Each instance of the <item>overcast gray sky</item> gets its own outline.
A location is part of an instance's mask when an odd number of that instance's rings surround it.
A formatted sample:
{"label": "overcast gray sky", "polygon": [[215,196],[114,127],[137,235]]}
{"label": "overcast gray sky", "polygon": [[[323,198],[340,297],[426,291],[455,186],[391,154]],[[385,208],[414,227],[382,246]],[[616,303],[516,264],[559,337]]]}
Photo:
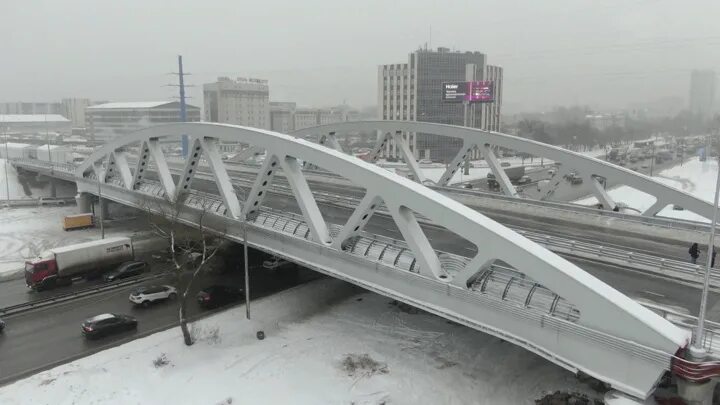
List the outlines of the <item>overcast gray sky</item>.
{"label": "overcast gray sky", "polygon": [[407,53],[429,41],[432,25],[432,45],[486,52],[489,62],[505,67],[505,103],[511,109],[536,109],[577,103],[606,108],[624,107],[630,103],[675,96],[686,99],[691,68],[720,68],[720,2],[709,0],[677,1],[585,0],[367,0],[350,2],[341,0],[275,0],[253,1],[223,0],[134,0],[112,1],[84,0],[0,0],[0,101],[35,101],[74,97],[115,100],[156,100],[173,96],[175,90],[161,86],[175,79],[164,74],[176,70],[176,54],[184,54],[186,69],[195,74],[187,80],[196,85],[191,103],[201,105],[201,84],[219,75],[260,77],[270,80],[271,100],[288,100],[311,106],[335,105],[345,101],[356,106],[375,105],[377,64],[407,61]]}

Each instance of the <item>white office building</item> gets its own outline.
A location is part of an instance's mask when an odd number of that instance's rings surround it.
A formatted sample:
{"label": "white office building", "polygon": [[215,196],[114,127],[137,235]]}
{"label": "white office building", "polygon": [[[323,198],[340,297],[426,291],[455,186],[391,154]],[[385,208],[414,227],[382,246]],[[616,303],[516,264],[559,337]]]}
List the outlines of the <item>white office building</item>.
{"label": "white office building", "polygon": [[294,129],[294,116],[296,107],[296,103],[292,102],[270,102],[271,116],[271,130],[283,133],[291,133]]}
{"label": "white office building", "polygon": [[71,121],[59,114],[0,114],[0,133],[7,135],[26,135],[42,139],[47,138],[54,139],[58,136],[66,136],[71,134],[72,125]]}
{"label": "white office building", "polygon": [[[180,103],[176,101],[157,101],[153,102],[114,102],[97,105],[85,108],[90,140],[96,143],[103,143],[150,126],[169,123],[180,122]],[[187,122],[199,122],[201,117],[200,108],[192,105],[186,105]]]}
{"label": "white office building", "polygon": [[234,80],[227,77],[219,77],[216,83],[204,84],[203,89],[205,121],[232,124],[264,129],[271,129],[269,93],[268,81],[259,79],[238,78]]}

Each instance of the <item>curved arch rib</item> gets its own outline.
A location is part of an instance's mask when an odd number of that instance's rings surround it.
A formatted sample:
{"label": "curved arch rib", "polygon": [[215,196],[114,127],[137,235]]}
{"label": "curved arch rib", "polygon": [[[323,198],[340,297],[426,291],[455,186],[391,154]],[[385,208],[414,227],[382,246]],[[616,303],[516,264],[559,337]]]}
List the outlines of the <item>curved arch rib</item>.
{"label": "curved arch rib", "polygon": [[[654,215],[669,204],[677,204],[708,219],[712,219],[712,204],[685,192],[659,182],[647,176],[622,167],[555,146],[506,134],[465,127],[441,124],[410,121],[354,121],[325,125],[297,130],[292,135],[303,136],[331,132],[342,134],[350,132],[365,132],[379,130],[385,133],[397,131],[423,133],[461,139],[465,143],[452,163],[462,162],[460,156],[475,146],[482,147],[486,144],[507,148],[562,163],[561,170],[568,171],[577,170],[591,185],[591,190],[607,209],[612,209],[615,204],[603,190],[592,184],[596,182],[596,177],[602,177],[618,184],[623,184],[656,197],[655,205],[644,211],[643,215]],[[446,172],[437,184],[446,185],[453,176]],[[505,194],[513,196],[514,188],[504,188]],[[548,190],[544,193],[549,196],[553,191]],[[496,179],[501,180],[495,170]]]}

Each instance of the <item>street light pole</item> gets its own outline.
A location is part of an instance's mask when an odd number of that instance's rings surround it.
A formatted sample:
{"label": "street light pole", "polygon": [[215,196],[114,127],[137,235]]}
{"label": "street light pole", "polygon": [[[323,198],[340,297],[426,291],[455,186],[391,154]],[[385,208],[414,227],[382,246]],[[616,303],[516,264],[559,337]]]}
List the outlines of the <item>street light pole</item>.
{"label": "street light pole", "polygon": [[10,194],[9,183],[8,162],[9,158],[8,145],[8,140],[9,134],[5,133],[5,155],[4,164],[5,174],[6,194],[7,206],[10,207]]}
{"label": "street light pole", "polygon": [[708,244],[706,266],[698,320],[698,324],[692,338],[693,347],[698,351],[702,351],[702,345],[708,293],[713,251],[714,251],[714,243],[716,228],[718,209],[718,203],[720,195],[720,158],[718,161],[718,169],[715,193],[714,199],[713,216]]}

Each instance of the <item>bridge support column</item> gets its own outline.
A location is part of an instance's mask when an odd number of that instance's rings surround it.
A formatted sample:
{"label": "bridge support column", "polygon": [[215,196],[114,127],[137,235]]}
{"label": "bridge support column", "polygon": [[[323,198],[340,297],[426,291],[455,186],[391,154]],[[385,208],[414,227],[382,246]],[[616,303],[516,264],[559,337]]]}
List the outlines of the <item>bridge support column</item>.
{"label": "bridge support column", "polygon": [[79,192],[75,197],[78,209],[80,213],[88,213],[92,211],[91,206],[92,202],[91,201],[91,196],[89,193]]}
{"label": "bridge support column", "polygon": [[51,178],[50,181],[50,193],[52,198],[56,198],[57,196],[56,186],[56,182],[54,178]]}
{"label": "bridge support column", "polygon": [[714,389],[716,384],[716,380],[710,380],[704,383],[693,383],[679,378],[677,379],[678,395],[689,405],[710,405],[712,404]]}
{"label": "bridge support column", "polygon": [[[711,405],[713,402],[714,389],[717,381],[713,379],[703,383],[697,382],[691,382],[678,377],[677,379],[676,377],[678,394],[688,405]],[[704,351],[691,346],[689,349],[687,359],[689,360],[701,362],[711,360]]]}

